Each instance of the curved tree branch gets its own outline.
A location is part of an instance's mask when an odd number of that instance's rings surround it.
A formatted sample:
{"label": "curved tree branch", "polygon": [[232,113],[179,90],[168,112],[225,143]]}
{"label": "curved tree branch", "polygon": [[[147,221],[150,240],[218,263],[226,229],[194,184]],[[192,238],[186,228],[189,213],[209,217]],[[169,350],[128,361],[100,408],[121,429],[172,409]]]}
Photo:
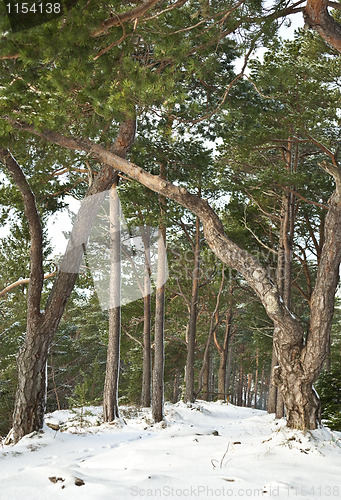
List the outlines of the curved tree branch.
{"label": "curved tree branch", "polygon": [[[15,288],[22,285],[22,284],[26,284],[30,282],[30,278],[22,278],[24,279],[20,279],[4,288],[4,289],[0,291],[0,297],[2,297],[8,293]],[[50,273],[44,275],[43,280],[48,279],[55,276],[57,271],[54,271]]]}
{"label": "curved tree branch", "polygon": [[0,159],[5,165],[16,185],[23,199],[25,215],[28,223],[30,235],[30,268],[27,307],[28,324],[35,324],[40,317],[40,302],[44,276],[43,269],[43,234],[39,214],[37,209],[35,197],[20,166],[11,154],[7,149],[0,149]]}
{"label": "curved tree branch", "polygon": [[133,163],[121,158],[102,146],[84,138],[71,138],[49,130],[37,131],[30,125],[11,121],[14,127],[37,135],[53,143],[76,150],[83,150],[99,162],[122,172],[153,191],[171,199],[191,211],[201,219],[206,240],[212,250],[218,257],[223,262],[240,273],[248,282],[260,299],[268,315],[279,328],[286,330],[292,344],[301,346],[303,335],[303,329],[297,319],[293,317],[280,299],[277,287],[272,281],[266,268],[261,265],[252,255],[231,241],[225,234],[222,222],[206,200],[200,198],[188,192],[186,188],[180,187],[147,172]]}

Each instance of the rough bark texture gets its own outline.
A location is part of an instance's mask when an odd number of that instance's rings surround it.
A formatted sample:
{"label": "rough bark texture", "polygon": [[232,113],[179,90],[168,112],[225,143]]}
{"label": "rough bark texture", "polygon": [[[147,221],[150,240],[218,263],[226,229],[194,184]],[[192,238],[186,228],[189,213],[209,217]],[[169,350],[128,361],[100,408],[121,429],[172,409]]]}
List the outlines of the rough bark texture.
{"label": "rough bark texture", "polygon": [[[288,421],[288,425],[315,429],[319,422],[318,415],[315,408],[312,385],[322,367],[327,350],[333,313],[335,292],[338,280],[338,271],[341,258],[341,172],[334,156],[331,163],[320,164],[336,181],[336,190],[329,201],[329,210],[325,222],[325,241],[322,249],[315,286],[311,300],[311,313],[309,333],[304,345],[304,328],[299,320],[290,312],[281,299],[277,286],[271,279],[267,270],[251,255],[232,242],[225,234],[222,222],[206,201],[191,194],[184,188],[175,185],[149,173],[88,140],[65,137],[50,131],[38,132],[29,125],[14,123],[17,128],[28,131],[62,146],[85,151],[102,163],[109,164],[154,191],[177,202],[194,213],[201,219],[206,240],[212,250],[222,262],[242,274],[261,301],[269,318],[274,322],[275,354],[281,366],[282,373],[276,373],[276,380],[284,397]],[[294,390],[289,396],[288,383],[292,383]],[[294,384],[295,379],[300,381],[300,386]]]}
{"label": "rough bark texture", "polygon": [[198,217],[196,219],[196,230],[194,252],[194,266],[191,297],[189,322],[187,340],[186,376],[184,402],[194,402],[195,398],[194,383],[194,367],[195,355],[196,335],[197,313],[197,308],[199,284],[200,266],[200,221]]}
{"label": "rough bark texture", "polygon": [[[330,2],[327,0],[307,0],[307,3],[304,14],[305,20],[307,25],[317,31],[326,42],[338,51],[341,52],[341,24],[334,19],[329,13],[327,7]],[[337,3],[335,3],[335,7],[337,7]]]}

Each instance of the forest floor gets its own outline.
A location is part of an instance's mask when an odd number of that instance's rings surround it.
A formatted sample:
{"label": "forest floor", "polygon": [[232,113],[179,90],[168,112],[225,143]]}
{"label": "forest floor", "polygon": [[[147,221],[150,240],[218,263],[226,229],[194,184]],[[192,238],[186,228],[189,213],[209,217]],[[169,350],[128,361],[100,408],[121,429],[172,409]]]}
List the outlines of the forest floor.
{"label": "forest floor", "polygon": [[121,421],[114,424],[101,424],[101,408],[91,407],[76,411],[57,411],[47,416],[46,422],[58,430],[45,426],[43,431],[24,437],[16,446],[5,446],[0,449],[0,500],[52,500],[56,499],[75,500],[123,500],[136,498],[175,499],[251,498],[282,499],[299,498],[323,500],[341,498],[341,433],[331,432],[325,428],[308,432],[288,430],[285,426],[285,420],[278,421],[263,411],[237,407],[219,402],[213,403],[199,401],[193,405],[167,404],[165,422],[153,425],[150,410],[123,407]]}

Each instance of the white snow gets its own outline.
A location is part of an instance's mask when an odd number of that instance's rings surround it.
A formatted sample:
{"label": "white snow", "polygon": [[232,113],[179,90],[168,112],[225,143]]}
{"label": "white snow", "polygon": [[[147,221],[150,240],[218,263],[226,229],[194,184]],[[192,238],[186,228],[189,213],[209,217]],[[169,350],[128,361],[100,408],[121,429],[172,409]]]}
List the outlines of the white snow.
{"label": "white snow", "polygon": [[[200,401],[192,405],[166,404],[165,422],[153,426],[150,411],[123,407],[121,421],[111,425],[101,423],[101,409],[92,407],[83,410],[81,424],[79,415],[65,410],[50,414],[45,421],[61,427],[57,432],[45,425],[43,432],[24,437],[17,445],[0,448],[0,498],[4,500],[31,500],[80,499],[121,500],[137,498],[173,499],[188,498],[208,500],[212,498],[278,498],[335,499],[341,497],[341,433],[331,432],[325,428],[304,433],[287,429],[284,420],[278,421],[263,411],[227,405],[221,402],[211,403]],[[76,480],[81,480],[85,483],[77,487]]]}

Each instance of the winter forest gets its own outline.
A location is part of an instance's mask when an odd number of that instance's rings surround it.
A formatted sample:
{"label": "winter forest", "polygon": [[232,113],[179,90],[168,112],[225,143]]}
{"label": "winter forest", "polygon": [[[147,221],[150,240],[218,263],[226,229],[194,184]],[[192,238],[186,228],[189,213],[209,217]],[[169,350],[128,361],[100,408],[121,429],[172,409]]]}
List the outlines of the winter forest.
{"label": "winter forest", "polygon": [[[152,478],[144,468],[151,454],[155,470],[161,466],[157,486],[196,485],[193,464],[186,471],[185,458],[171,439],[174,433],[198,443],[198,451],[187,452],[200,469],[208,455],[213,477],[206,478],[206,469],[199,473],[215,488],[219,474],[235,496],[257,496],[235,486],[244,481],[238,461],[247,469],[254,467],[251,454],[239,455],[245,434],[258,454],[267,441],[264,466],[277,468],[270,455],[280,449],[280,463],[298,463],[306,475],[302,484],[291,478],[294,465],[283,469],[289,489],[281,491],[281,499],[293,496],[328,498],[341,494],[340,473],[341,401],[341,311],[339,279],[341,256],[341,113],[341,3],[327,0],[155,0],[129,1],[72,0],[56,2],[2,2],[0,24],[0,464],[8,499],[33,498],[42,490],[46,498],[65,498],[200,497],[198,491],[166,494],[166,490],[146,489]],[[133,446],[132,462],[123,454],[121,486],[114,477],[89,475],[62,470],[45,472],[38,459],[41,447],[56,447],[48,453],[73,458],[80,434],[89,447],[113,441],[111,456],[93,454],[91,460],[102,466],[107,460],[119,468],[116,446]],[[182,466],[166,481],[167,470],[158,454],[164,445]],[[304,460],[312,452],[311,467],[321,479],[314,491],[306,490],[309,467]],[[137,480],[130,467],[139,452],[146,479]],[[259,496],[276,496],[276,487],[264,476]],[[17,459],[23,466],[21,494],[13,478]],[[34,487],[26,466],[31,459],[39,473]],[[220,453],[214,443],[225,436]]]}

